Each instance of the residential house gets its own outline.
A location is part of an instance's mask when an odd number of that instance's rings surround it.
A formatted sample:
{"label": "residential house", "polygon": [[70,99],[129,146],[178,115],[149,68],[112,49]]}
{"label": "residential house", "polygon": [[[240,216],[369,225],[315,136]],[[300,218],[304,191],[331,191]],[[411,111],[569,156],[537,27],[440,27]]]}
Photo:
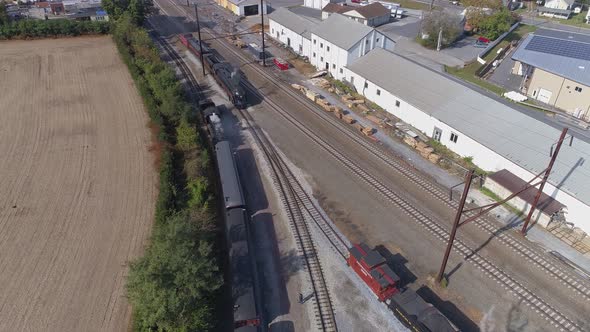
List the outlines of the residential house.
{"label": "residential house", "polygon": [[[389,112],[450,149],[462,157],[471,157],[474,163],[483,169],[492,172],[505,169],[525,181],[530,180],[545,169],[549,162],[549,147],[559,137],[561,129],[520,112],[507,102],[473,90],[447,75],[434,71],[406,58],[380,48],[376,48],[345,67],[343,77],[355,87],[357,91]],[[564,206],[567,221],[590,234],[590,162],[583,162],[590,154],[590,140],[583,138],[575,139],[574,146],[564,144],[543,192]]]}
{"label": "residential house", "polygon": [[218,5],[229,10],[238,16],[250,16],[259,15],[263,10],[265,15],[267,12],[267,5],[265,0],[261,5],[261,0],[214,0]]}
{"label": "residential house", "polygon": [[348,11],[353,9],[355,7],[349,6],[345,3],[328,3],[321,11],[322,15],[322,19],[327,19],[331,14],[336,13],[342,14]]}
{"label": "residential house", "polygon": [[569,19],[571,16],[573,11],[576,4],[576,0],[546,0],[544,6],[538,8],[539,15],[548,17],[564,19]]}
{"label": "residential house", "polygon": [[374,48],[380,48],[393,50],[395,43],[388,37],[373,28],[351,20],[343,15],[334,13],[311,30],[311,50],[310,63],[319,69],[324,69],[338,79],[343,78],[343,68],[358,58],[366,54]]}
{"label": "residential house", "polygon": [[304,7],[307,7],[319,10],[321,10],[327,5],[330,3],[346,3],[346,1],[344,0],[304,0]]}
{"label": "residential house", "polygon": [[311,37],[311,30],[317,26],[321,21],[321,11],[305,7],[291,8],[281,7],[272,12],[269,16],[269,34],[274,38],[293,50],[297,54],[307,57],[311,54],[311,47],[310,43]]}
{"label": "residential house", "polygon": [[343,15],[352,19],[367,26],[376,27],[389,22],[391,17],[391,11],[380,3],[375,2],[365,6],[352,7],[352,10],[342,13]]}
{"label": "residential house", "polygon": [[533,34],[528,35],[511,57],[516,61],[512,71],[516,75],[522,76],[521,90],[530,97],[557,108],[561,109],[574,116],[590,122],[590,36],[562,31],[539,29]]}

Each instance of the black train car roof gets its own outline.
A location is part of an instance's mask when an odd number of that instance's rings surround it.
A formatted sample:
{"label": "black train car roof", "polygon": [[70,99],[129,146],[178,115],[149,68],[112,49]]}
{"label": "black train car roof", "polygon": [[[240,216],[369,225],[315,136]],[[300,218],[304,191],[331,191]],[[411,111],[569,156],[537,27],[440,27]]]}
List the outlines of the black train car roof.
{"label": "black train car roof", "polygon": [[457,331],[449,322],[444,315],[443,315],[434,307],[430,304],[426,302],[414,291],[408,288],[403,291],[396,294],[391,299],[398,304],[407,314],[416,317],[416,319],[432,332],[455,332]]}
{"label": "black train car roof", "polygon": [[241,190],[238,174],[230,147],[229,142],[225,141],[220,141],[215,146],[216,156],[221,180],[224,202],[224,206],[228,209],[236,207],[241,207],[245,205]]}

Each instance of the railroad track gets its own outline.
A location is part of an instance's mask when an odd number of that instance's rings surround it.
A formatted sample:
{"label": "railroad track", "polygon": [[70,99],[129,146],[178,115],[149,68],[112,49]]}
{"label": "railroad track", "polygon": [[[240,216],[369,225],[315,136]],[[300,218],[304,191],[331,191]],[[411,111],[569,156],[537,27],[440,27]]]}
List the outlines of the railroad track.
{"label": "railroad track", "polygon": [[[318,328],[322,331],[338,331],[329,291],[317,252],[309,225],[309,219],[305,217],[306,213],[318,225],[320,229],[328,238],[336,249],[340,247],[336,244],[343,243],[335,231],[320,219],[314,218],[315,207],[280,155],[266,136],[255,124],[250,114],[243,110],[237,110],[246,122],[257,144],[261,148],[272,171],[271,176],[276,188],[279,190],[282,203],[286,207],[287,214],[297,245],[300,256],[303,257],[314,296],[313,308],[316,313],[316,321]],[[342,255],[346,252],[338,252]]]}
{"label": "railroad track", "polygon": [[[448,189],[443,188],[438,184],[426,178],[420,174],[412,167],[401,161],[403,157],[398,156],[392,157],[391,152],[385,151],[374,143],[361,136],[350,128],[332,117],[295,91],[279,77],[271,74],[259,68],[254,67],[257,72],[268,79],[269,83],[273,84],[293,98],[297,100],[308,109],[358,144],[362,146],[372,154],[382,161],[394,171],[410,181],[426,193],[451,209],[456,210],[459,202],[448,200]],[[495,221],[488,216],[474,220],[477,227],[531,263],[545,273],[558,280],[561,284],[586,300],[590,302],[590,283],[584,281],[575,273],[560,268],[561,264],[552,258],[536,253],[536,249],[518,239],[515,235],[494,225]],[[231,45],[227,45],[224,41],[219,41],[225,48],[229,49],[246,63],[251,63],[251,61],[235,51]],[[210,29],[202,29],[208,31],[210,35],[217,36]],[[476,212],[466,213],[467,218]]]}
{"label": "railroad track", "polygon": [[[316,322],[320,331],[338,331],[337,326],[327,284],[325,280],[319,257],[316,250],[308,223],[310,221],[316,225],[340,255],[346,258],[348,245],[319,210],[287,165],[282,157],[276,150],[264,133],[255,125],[251,116],[243,110],[238,110],[241,115],[247,123],[257,143],[263,151],[268,162],[272,169],[272,178],[281,194],[281,200],[286,209],[291,227],[295,235],[299,253],[304,259],[313,293],[313,308],[316,313]],[[183,74],[192,92],[200,96],[202,92],[201,88],[184,61],[163,37],[155,36],[160,44]]]}
{"label": "railroad track", "polygon": [[[373,188],[376,192],[384,197],[436,237],[445,242],[449,235],[445,229],[403,198],[389,189],[321,138],[316,135],[304,125],[268,98],[262,98],[262,102],[274,109],[279,114],[332,156],[352,173]],[[476,267],[537,312],[549,322],[560,330],[565,331],[581,331],[580,327],[565,315],[550,305],[534,293],[491,262],[477,253],[462,241],[457,239],[454,250],[462,255],[464,259],[473,263]],[[421,177],[415,171],[391,158],[388,154],[377,148],[369,142],[347,128],[332,119],[327,119],[329,123],[340,130],[398,171],[438,199],[447,196],[440,187]],[[319,111],[317,107],[289,88],[274,75],[254,66],[254,70],[267,79],[269,83],[273,84],[319,116],[325,119],[328,115]],[[221,39],[218,43],[244,62],[251,62],[247,58]],[[553,266],[544,271],[569,284],[568,280],[558,274],[559,268]],[[552,266],[545,258],[533,255],[532,248],[525,257],[529,260],[543,261]],[[257,90],[247,83],[246,88],[252,93],[258,94]],[[206,33],[215,38],[218,34],[208,29],[204,29]],[[512,247],[516,241],[514,243],[506,242],[506,244]],[[567,276],[571,280],[575,280],[572,276]],[[542,263],[534,265],[543,267]],[[527,254],[526,250],[523,254]]]}

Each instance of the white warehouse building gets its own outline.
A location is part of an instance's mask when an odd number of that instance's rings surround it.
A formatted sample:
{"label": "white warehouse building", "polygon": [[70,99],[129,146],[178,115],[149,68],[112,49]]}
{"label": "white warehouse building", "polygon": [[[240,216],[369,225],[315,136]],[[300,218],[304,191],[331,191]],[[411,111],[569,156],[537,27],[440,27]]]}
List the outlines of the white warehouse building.
{"label": "white warehouse building", "polygon": [[311,50],[310,63],[319,69],[323,69],[328,70],[331,75],[339,79],[344,78],[344,67],[366,54],[373,49],[378,48],[389,50],[393,50],[395,45],[394,41],[384,35],[380,32],[373,28],[357,22],[342,15],[334,13],[330,16],[311,31]]}
{"label": "white warehouse building", "polygon": [[[505,169],[527,181],[546,168],[550,159],[549,148],[559,137],[561,130],[524,114],[490,97],[470,89],[451,78],[426,68],[410,60],[382,49],[377,48],[345,67],[343,77],[354,85],[357,91],[392,114],[433,138],[463,157],[473,157],[473,162],[486,171],[499,171]],[[590,162],[584,161],[590,157],[590,144],[582,139],[575,139],[572,146],[564,144],[543,192],[566,206],[566,220],[590,234]]]}
{"label": "white warehouse building", "polygon": [[[309,59],[310,63],[319,69],[326,69],[335,77],[340,79],[344,77],[344,67],[375,48],[381,48],[389,50],[394,50],[395,42],[375,29],[338,14],[333,14],[323,21],[321,19],[321,11],[300,7],[288,9],[280,8],[269,15],[269,35],[291,48],[294,52]],[[294,13],[296,9],[299,13]]]}
{"label": "white warehouse building", "polygon": [[321,21],[321,11],[305,8],[301,8],[306,15],[299,15],[292,11],[295,10],[282,7],[275,10],[269,16],[269,33],[272,37],[290,48],[296,53],[302,56],[309,57],[311,50],[310,42],[311,38],[311,30],[315,28]]}

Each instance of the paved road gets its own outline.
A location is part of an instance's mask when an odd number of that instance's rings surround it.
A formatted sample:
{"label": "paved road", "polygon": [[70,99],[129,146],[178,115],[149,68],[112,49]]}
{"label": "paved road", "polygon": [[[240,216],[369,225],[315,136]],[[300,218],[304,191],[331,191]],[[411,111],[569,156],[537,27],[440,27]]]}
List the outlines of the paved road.
{"label": "paved road", "polygon": [[590,35],[590,24],[589,28],[585,28],[567,25],[558,23],[551,21],[546,20],[539,17],[534,18],[528,17],[523,17],[522,23],[529,25],[533,25],[538,27],[543,28],[573,32]]}
{"label": "paved road", "polygon": [[[444,244],[432,237],[428,231],[420,227],[401,210],[379,195],[361,180],[353,176],[334,160],[327,157],[323,150],[309,141],[305,136],[275,113],[259,105],[255,106],[255,118],[259,125],[265,129],[290,159],[308,175],[316,196],[341,230],[353,241],[363,240],[372,245],[384,245],[389,251],[399,253],[407,263],[400,267],[409,269],[408,279],[416,285],[427,283],[427,277],[435,273]],[[448,227],[453,211],[376,158],[326,122],[318,120],[316,115],[297,103],[282,90],[278,90],[248,64],[240,66],[248,79],[266,98],[270,98],[303,122],[314,132],[322,137],[393,191],[400,194],[432,219]],[[522,304],[471,264],[453,254],[449,266],[452,276],[450,287],[444,291],[436,291],[437,296],[457,304],[471,319],[462,318],[465,330],[477,329],[476,323],[486,314],[503,329],[523,321],[532,330],[551,330],[542,318]],[[474,226],[470,225],[460,231],[459,238],[473,248],[479,248],[479,254],[488,258],[553,306],[575,320],[587,319],[586,314],[590,308],[588,302],[558,283],[551,277],[525,261],[516,253]],[[236,64],[243,64],[232,54],[223,50],[218,41],[211,41],[212,45],[227,59]]]}

